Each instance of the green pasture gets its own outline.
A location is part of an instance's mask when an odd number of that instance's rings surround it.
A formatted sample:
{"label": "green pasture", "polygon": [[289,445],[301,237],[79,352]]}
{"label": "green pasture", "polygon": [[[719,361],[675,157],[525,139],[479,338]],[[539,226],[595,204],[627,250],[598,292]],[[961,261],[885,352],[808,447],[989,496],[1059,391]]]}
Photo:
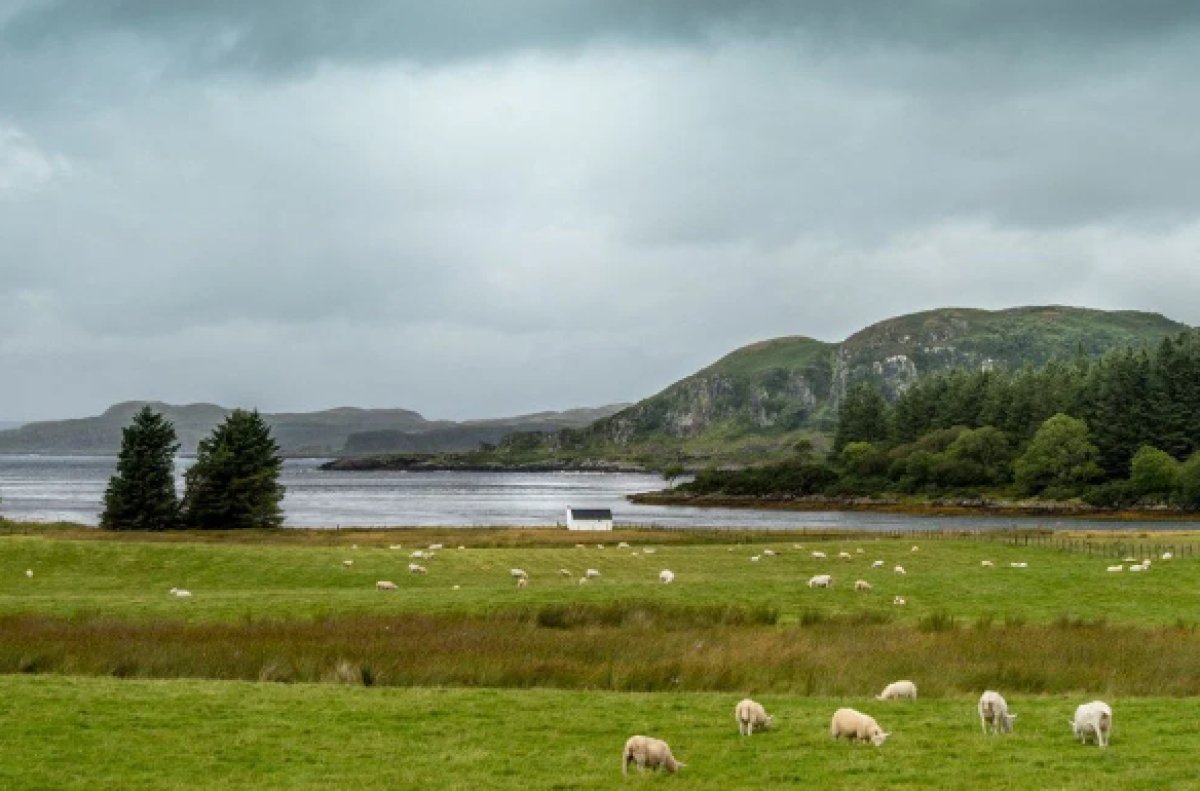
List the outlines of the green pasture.
{"label": "green pasture", "polygon": [[[17,789],[403,789],[779,788],[880,789],[979,788],[1002,789],[1179,789],[1196,787],[1194,724],[1200,716],[1200,699],[1115,699],[1112,746],[1103,750],[1074,741],[1067,724],[1079,697],[1008,698],[1019,718],[1013,735],[994,738],[981,733],[971,697],[882,704],[865,695],[846,699],[761,696],[777,720],[774,731],[741,738],[731,716],[738,694],[634,694],[540,690],[362,688],[330,685],[92,679],[0,676],[0,788]],[[620,776],[620,752],[625,739],[636,732],[665,738],[686,767],[677,775]],[[831,741],[828,730],[830,714],[844,704],[872,713],[893,736],[882,748]]]}
{"label": "green pasture", "polygon": [[[181,541],[79,540],[37,535],[0,535],[0,615],[35,613],[69,617],[82,615],[131,619],[167,617],[191,622],[421,613],[485,614],[507,609],[567,603],[593,606],[632,599],[681,606],[726,606],[775,609],[782,625],[830,615],[918,623],[931,617],[1036,624],[1065,619],[1150,626],[1190,626],[1200,620],[1200,558],[1189,556],[1155,561],[1149,573],[1108,573],[1105,568],[1120,560],[1042,546],[1018,546],[976,539],[911,540],[862,538],[803,542],[785,539],[772,544],[679,544],[648,533],[627,550],[594,535],[579,538],[585,548],[568,545],[460,549],[451,530],[434,558],[413,560],[408,555],[427,543],[413,544],[398,530],[391,539],[403,548],[378,543],[357,545],[233,544]],[[808,589],[807,579],[821,572],[834,575],[833,589]],[[529,572],[530,586],[518,590],[509,572],[515,566]],[[599,570],[601,577],[581,586],[576,582],[588,567]],[[676,573],[673,585],[660,584],[657,574],[666,567]],[[378,580],[394,581],[400,590],[382,593],[374,588]],[[167,593],[173,586],[191,590],[191,599],[176,599]],[[872,583],[870,593],[854,592],[857,578]],[[424,564],[428,574],[409,574],[409,562]],[[828,560],[812,558],[813,550],[826,552]],[[908,604],[895,607],[893,597],[902,595]],[[852,554],[849,560],[837,559],[839,550]],[[894,574],[895,565],[902,565],[908,574]],[[1010,568],[1017,561],[1028,563],[1028,568]]]}

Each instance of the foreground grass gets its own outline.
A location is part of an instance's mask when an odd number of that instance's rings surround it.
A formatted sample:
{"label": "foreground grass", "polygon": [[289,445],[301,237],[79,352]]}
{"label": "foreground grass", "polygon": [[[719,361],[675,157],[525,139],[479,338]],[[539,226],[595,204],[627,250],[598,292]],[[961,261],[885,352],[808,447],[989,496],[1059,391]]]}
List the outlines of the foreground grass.
{"label": "foreground grass", "polygon": [[[919,624],[933,618],[1035,624],[1067,619],[1147,626],[1191,626],[1200,618],[1200,557],[1193,555],[1157,562],[1148,574],[1109,574],[1104,568],[1116,560],[1042,546],[1017,546],[970,539],[921,540],[919,553],[910,552],[913,540],[877,539],[871,536],[819,541],[774,540],[768,544],[680,544],[675,531],[629,535],[633,549],[617,549],[614,537],[604,537],[605,550],[596,548],[596,536],[568,536],[586,542],[585,549],[567,545],[480,548],[450,544],[425,564],[428,575],[409,575],[410,550],[428,543],[398,531],[386,538],[404,545],[399,551],[377,543],[328,546],[290,543],[230,544],[175,540],[79,540],[37,535],[0,535],[0,613],[220,622],[270,618],[305,619],[406,613],[487,615],[515,609],[559,605],[605,606],[631,600],[674,606],[728,607],[776,612],[782,625],[827,617]],[[833,573],[836,585],[830,590],[810,590],[805,582],[816,573]],[[523,567],[532,577],[528,589],[516,590],[509,569]],[[574,580],[588,568],[599,569],[602,577],[583,587]],[[400,589],[388,594],[374,590],[376,580],[396,581]],[[195,596],[182,601],[167,594],[171,587],[187,587]],[[657,581],[662,567],[675,571],[675,583],[666,587]],[[869,594],[855,593],[852,582],[860,577],[875,586]],[[770,545],[780,554],[750,561]],[[813,548],[829,554],[827,561],[810,557]],[[897,594],[908,600],[902,609],[891,604]],[[909,573],[899,577],[891,569],[901,563]],[[1012,561],[1028,562],[1028,569],[1008,568]],[[837,560],[837,551],[851,552],[851,560]],[[982,559],[994,560],[996,568],[980,568]],[[877,558],[886,564],[879,570],[870,566]],[[655,555],[641,554],[647,546],[658,549]]]}
{"label": "foreground grass", "polygon": [[[664,786],[703,789],[802,787],[844,789],[884,788],[1147,789],[1195,787],[1193,723],[1200,717],[1200,700],[1114,699],[1115,737],[1107,750],[1081,746],[1071,738],[1067,721],[1080,697],[1009,698],[1020,717],[1015,734],[1001,738],[981,735],[972,697],[884,705],[864,696],[837,699],[764,696],[760,700],[776,715],[776,730],[749,738],[738,737],[731,712],[738,695],[589,693],[534,690],[365,689],[358,687],[178,681],[154,682],[0,676],[1,786],[7,789],[344,789],[409,788],[568,789]],[[686,768],[674,778],[651,774],[621,779],[618,756],[625,737],[644,732],[667,739]],[[874,714],[894,736],[882,749],[832,742],[826,729],[833,709],[848,704]]]}

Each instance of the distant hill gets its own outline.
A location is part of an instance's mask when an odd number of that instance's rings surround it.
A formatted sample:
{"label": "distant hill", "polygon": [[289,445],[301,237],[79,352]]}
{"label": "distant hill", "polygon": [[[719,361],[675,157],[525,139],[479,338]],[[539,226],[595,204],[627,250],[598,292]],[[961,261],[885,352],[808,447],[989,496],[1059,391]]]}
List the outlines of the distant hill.
{"label": "distant hill", "polygon": [[[582,427],[620,410],[624,404],[588,409],[579,409],[489,420],[455,421],[428,421],[417,412],[401,409],[362,409],[346,407],[308,413],[263,413],[284,453],[292,455],[336,455],[346,452],[405,452],[418,447],[429,452],[469,450],[484,442],[496,443],[514,431],[552,432],[569,427]],[[107,454],[119,450],[122,429],[146,402],[174,422],[183,452],[190,453],[232,409],[212,404],[171,405],[159,402],[130,401],[114,405],[97,417],[29,423],[14,429],[0,431],[0,453]]]}
{"label": "distant hill", "polygon": [[[695,463],[756,460],[784,451],[802,437],[822,446],[835,425],[837,408],[849,385],[862,379],[876,382],[893,397],[922,376],[955,368],[1011,370],[1083,354],[1094,356],[1117,347],[1153,345],[1190,327],[1153,313],[1048,306],[993,311],[957,308],[938,309],[889,319],[867,327],[838,344],[801,337],[786,337],[745,346],[648,398],[582,430],[569,429],[544,440],[556,454],[652,460],[677,457]],[[528,447],[528,438],[512,437],[507,442]]]}

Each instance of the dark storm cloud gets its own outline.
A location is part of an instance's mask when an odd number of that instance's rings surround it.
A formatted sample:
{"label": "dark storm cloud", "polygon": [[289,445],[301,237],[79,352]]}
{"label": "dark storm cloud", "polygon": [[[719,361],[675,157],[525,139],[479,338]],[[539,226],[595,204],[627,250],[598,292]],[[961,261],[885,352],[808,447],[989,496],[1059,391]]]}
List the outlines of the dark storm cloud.
{"label": "dark storm cloud", "polygon": [[1200,21],[1200,5],[1188,1],[1150,0],[1135,3],[1119,0],[968,2],[933,0],[918,2],[751,0],[450,0],[360,0],[351,4],[334,0],[210,0],[206,2],[159,0],[47,0],[20,9],[4,27],[3,42],[18,47],[69,46],[93,36],[130,35],[171,43],[174,56],[195,69],[226,68],[272,73],[302,70],[322,61],[365,63],[396,59],[433,63],[465,58],[487,58],[522,49],[569,50],[593,43],[690,44],[725,35],[759,36],[797,30],[810,32],[816,47],[879,43],[928,49],[971,49],[985,44],[1019,51],[1042,44],[1095,46],[1175,33]]}

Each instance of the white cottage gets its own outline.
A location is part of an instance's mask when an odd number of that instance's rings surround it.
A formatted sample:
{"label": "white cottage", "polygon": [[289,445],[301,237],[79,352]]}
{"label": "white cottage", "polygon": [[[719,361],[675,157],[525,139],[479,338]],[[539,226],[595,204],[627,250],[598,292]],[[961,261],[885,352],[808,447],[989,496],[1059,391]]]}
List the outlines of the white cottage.
{"label": "white cottage", "polygon": [[610,509],[597,509],[575,508],[568,506],[566,510],[568,530],[585,531],[611,531],[613,527],[613,517]]}

